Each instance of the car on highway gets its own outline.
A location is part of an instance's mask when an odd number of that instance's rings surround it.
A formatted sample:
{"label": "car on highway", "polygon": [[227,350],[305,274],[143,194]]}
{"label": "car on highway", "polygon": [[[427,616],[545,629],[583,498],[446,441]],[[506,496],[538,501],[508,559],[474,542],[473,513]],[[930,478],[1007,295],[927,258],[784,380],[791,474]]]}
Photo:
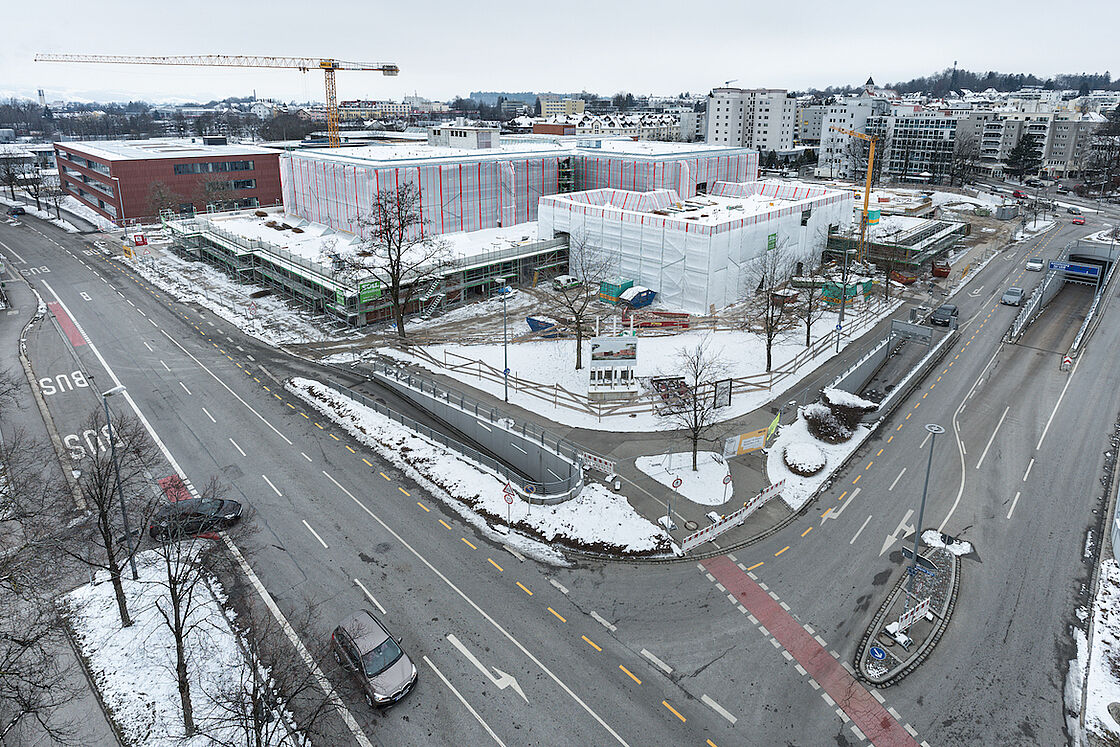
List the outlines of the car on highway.
{"label": "car on highway", "polygon": [[929,319],[931,325],[950,327],[959,315],[959,311],[957,306],[952,304],[943,304],[933,311]]}
{"label": "car on highway", "polygon": [[1027,194],[1020,190],[1014,190],[1011,195],[1015,198],[1026,198]]}
{"label": "car on highway", "polygon": [[1082,213],[1078,207],[1074,206],[1068,206],[1067,209],[1067,213],[1073,215],[1081,215]]}
{"label": "car on highway", "polygon": [[336,662],[352,675],[362,688],[365,700],[370,707],[388,707],[402,699],[414,686],[417,680],[417,669],[409,658],[400,647],[401,638],[393,636],[384,625],[367,608],[362,610],[337,626],[331,634],[331,646]]}
{"label": "car on highway", "polygon": [[190,536],[231,526],[240,520],[243,512],[242,504],[234,500],[206,498],[190,498],[172,502],[156,512],[150,522],[149,533],[153,539],[164,540],[174,537]]}
{"label": "car on highway", "polygon": [[1025,294],[1024,289],[1020,287],[1012,286],[1005,291],[1000,301],[1001,304],[1017,306],[1021,305],[1022,300]]}
{"label": "car on highway", "polygon": [[13,216],[26,215],[26,209],[20,206],[14,206],[9,208],[8,215]]}
{"label": "car on highway", "polygon": [[1075,216],[1070,222],[1074,225],[1084,225],[1085,221],[1084,217],[1080,216]]}
{"label": "car on highway", "polygon": [[1031,271],[1042,271],[1045,265],[1044,260],[1040,258],[1029,258],[1026,263],[1026,270]]}

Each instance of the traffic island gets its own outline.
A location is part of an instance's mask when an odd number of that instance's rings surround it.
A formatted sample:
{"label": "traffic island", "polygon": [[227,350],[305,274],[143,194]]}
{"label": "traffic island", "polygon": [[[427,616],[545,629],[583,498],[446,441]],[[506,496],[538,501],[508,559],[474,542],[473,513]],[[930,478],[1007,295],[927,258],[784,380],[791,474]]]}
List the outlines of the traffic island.
{"label": "traffic island", "polygon": [[[930,547],[914,563],[910,553],[911,561],[878,611],[863,637],[856,655],[855,668],[860,679],[879,688],[889,687],[902,680],[928,657],[948,626],[959,588],[960,558],[944,547]],[[909,588],[912,574],[913,586]]]}

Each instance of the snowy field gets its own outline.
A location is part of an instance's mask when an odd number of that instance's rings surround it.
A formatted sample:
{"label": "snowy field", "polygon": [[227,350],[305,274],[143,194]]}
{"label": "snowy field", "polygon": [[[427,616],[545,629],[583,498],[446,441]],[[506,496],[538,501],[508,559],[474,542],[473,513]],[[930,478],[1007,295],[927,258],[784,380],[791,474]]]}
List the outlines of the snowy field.
{"label": "snowy field", "polygon": [[[589,379],[590,342],[585,340],[583,353],[584,369],[574,370],[574,340],[540,340],[509,345],[510,402],[568,426],[625,432],[671,429],[676,426],[651,412],[599,417],[596,413],[572,409],[520,390],[515,381],[519,378],[547,387],[558,386],[578,396],[586,396]],[[744,331],[690,331],[675,335],[638,337],[638,378],[673,373],[677,368],[678,350],[696,347],[704,338],[710,338],[710,350],[728,363],[728,377],[740,378],[763,375],[765,371],[765,344],[759,335]],[[835,348],[830,346],[802,365],[797,373],[776,380],[772,390],[762,389],[734,395],[730,406],[720,411],[722,421],[737,417],[764,405],[797,384],[801,378],[834,356]],[[471,345],[446,344],[426,346],[426,352],[439,361],[455,364],[478,360],[500,371],[503,367],[503,346],[500,341],[493,344]],[[498,397],[503,395],[502,381],[479,377],[470,367],[450,371],[393,348],[380,348],[378,353],[427,368]],[[779,369],[805,349],[803,327],[776,341],[773,347],[774,368]],[[827,312],[813,324],[813,339],[818,340],[837,324],[837,313]],[[876,309],[876,319],[888,317],[902,302],[896,299],[891,305]]]}
{"label": "snowy field", "polygon": [[200,588],[191,621],[197,625],[186,638],[194,716],[198,729],[213,731],[212,737],[183,738],[183,725],[175,669],[174,639],[156,604],[167,605],[164,560],[153,550],[137,555],[138,582],[126,572],[122,578],[133,626],[122,629],[113,588],[103,571],[100,583],[81,586],[66,597],[69,621],[83,655],[88,661],[101,696],[129,744],[150,747],[200,747],[222,742],[235,743],[246,738],[234,727],[223,723],[224,701],[212,702],[221,690],[238,688],[242,678],[252,675],[216,596]]}
{"label": "snowy field", "polygon": [[[629,554],[658,554],[672,551],[671,537],[657,526],[638,515],[622,495],[614,495],[599,483],[587,483],[577,498],[554,506],[532,505],[517,499],[510,509],[502,495],[506,480],[441,445],[436,444],[377,412],[316,381],[294,377],[286,387],[407,474],[494,541],[510,545],[545,562],[557,564],[564,560],[552,543],[602,552]],[[506,534],[507,520],[514,532]]]}
{"label": "snowy field", "polygon": [[674,490],[679,496],[699,505],[721,506],[733,497],[733,483],[725,485],[723,481],[730,474],[728,465],[720,454],[708,451],[699,451],[697,455],[697,472],[692,470],[692,456],[691,451],[636,458],[636,468],[663,485],[671,488],[675,479],[682,479],[682,485]]}
{"label": "snowy field", "polygon": [[[861,445],[874,431],[871,427],[864,425],[858,426],[852,438],[842,444],[830,444],[816,439],[809,433],[806,421],[801,415],[799,407],[798,419],[792,423],[780,426],[778,434],[767,451],[766,465],[768,480],[772,484],[785,479],[785,486],[780,496],[794,512],[799,510],[825,481],[829,479],[843,461]],[[783,456],[786,446],[792,446],[797,454],[803,444],[817,447],[825,458],[825,467],[815,475],[805,477],[794,473],[786,466]]]}
{"label": "snowy field", "polygon": [[1014,232],[1013,240],[1019,241],[1036,236],[1052,228],[1056,225],[1054,220],[1038,220],[1028,222],[1026,226]]}

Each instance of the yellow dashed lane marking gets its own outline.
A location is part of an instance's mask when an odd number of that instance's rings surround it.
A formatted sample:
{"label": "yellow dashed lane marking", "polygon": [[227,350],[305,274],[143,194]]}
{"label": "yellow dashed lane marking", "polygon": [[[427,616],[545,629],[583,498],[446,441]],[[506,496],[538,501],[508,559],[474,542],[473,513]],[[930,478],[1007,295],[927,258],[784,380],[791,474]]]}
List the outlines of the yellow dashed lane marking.
{"label": "yellow dashed lane marking", "polygon": [[870,468],[873,464],[874,462],[872,461],[874,460],[870,461],[869,462],[865,468],[865,471]]}
{"label": "yellow dashed lane marking", "polygon": [[430,512],[430,509],[427,507],[422,503],[418,501],[417,500],[417,505],[422,508],[425,512]]}
{"label": "yellow dashed lane marking", "polygon": [[880,456],[883,452],[884,449],[880,448],[876,455],[876,456]]}
{"label": "yellow dashed lane marking", "polygon": [[390,478],[382,472],[379,472],[380,476],[381,476],[387,481],[391,481],[391,478]]}
{"label": "yellow dashed lane marking", "polygon": [[[294,410],[295,409],[297,409],[290,403],[285,403],[288,407]],[[279,400],[279,397],[278,398]]]}
{"label": "yellow dashed lane marking", "polygon": [[355,450],[351,447],[349,445],[345,445],[345,449],[346,448],[352,453],[356,453],[356,450]]}
{"label": "yellow dashed lane marking", "polygon": [[838,501],[842,501],[845,496],[849,493],[845,489],[837,499]]}
{"label": "yellow dashed lane marking", "polygon": [[367,460],[369,459],[362,458],[362,461],[368,466],[373,467],[372,463]]}
{"label": "yellow dashed lane marking", "polygon": [[862,476],[863,475],[857,475],[853,481],[852,482],[853,485],[859,481]]}
{"label": "yellow dashed lane marking", "polygon": [[331,438],[337,441],[341,441],[340,440],[337,436],[332,433],[328,434]]}
{"label": "yellow dashed lane marking", "polygon": [[888,437],[887,443],[889,444],[893,438],[893,433],[892,435]]}
{"label": "yellow dashed lane marking", "polygon": [[683,722],[686,722],[686,718],[683,716],[666,701],[662,700],[662,704]]}
{"label": "yellow dashed lane marking", "polygon": [[765,564],[763,563],[765,562],[759,562],[749,567],[748,570],[753,570]]}
{"label": "yellow dashed lane marking", "polygon": [[805,537],[811,530],[812,532],[812,526],[808,527],[802,534],[801,532],[801,537]]}
{"label": "yellow dashed lane marking", "polygon": [[463,542],[473,549],[477,550],[477,547],[468,540],[465,538],[461,538],[462,543]]}
{"label": "yellow dashed lane marking", "polygon": [[640,685],[642,684],[641,680],[636,676],[629,670],[624,666],[620,664],[619,668],[626,674],[635,682]]}
{"label": "yellow dashed lane marking", "polygon": [[305,413],[301,413],[303,412],[299,413],[304,417],[306,418],[304,419],[309,419],[309,416]]}
{"label": "yellow dashed lane marking", "polygon": [[899,424],[896,429],[896,432],[902,428],[904,426],[901,424]]}
{"label": "yellow dashed lane marking", "polygon": [[786,546],[774,554],[776,558],[778,556],[779,556],[783,553],[790,548],[790,546]]}
{"label": "yellow dashed lane marking", "polygon": [[320,424],[316,422],[315,421],[314,425],[321,430],[324,430],[323,426]]}
{"label": "yellow dashed lane marking", "polygon": [[500,571],[504,571],[504,569],[492,559],[488,557],[488,561],[496,568]]}
{"label": "yellow dashed lane marking", "polygon": [[398,487],[398,490],[407,496],[411,497],[410,493],[402,487]]}
{"label": "yellow dashed lane marking", "polygon": [[442,519],[439,519],[439,522],[449,530],[453,529],[452,528],[447,522]]}
{"label": "yellow dashed lane marking", "polygon": [[531,591],[520,582],[519,581],[515,584],[520,588],[526,593],[531,596],[533,595],[533,592]]}
{"label": "yellow dashed lane marking", "polygon": [[563,622],[567,622],[565,618],[558,613],[552,608],[548,607],[548,611],[554,615],[558,619]]}
{"label": "yellow dashed lane marking", "polygon": [[905,419],[907,420],[911,418],[912,412],[907,414]]}
{"label": "yellow dashed lane marking", "polygon": [[601,647],[596,644],[590,639],[585,635],[580,637],[587,643],[598,651],[600,652],[602,651]]}

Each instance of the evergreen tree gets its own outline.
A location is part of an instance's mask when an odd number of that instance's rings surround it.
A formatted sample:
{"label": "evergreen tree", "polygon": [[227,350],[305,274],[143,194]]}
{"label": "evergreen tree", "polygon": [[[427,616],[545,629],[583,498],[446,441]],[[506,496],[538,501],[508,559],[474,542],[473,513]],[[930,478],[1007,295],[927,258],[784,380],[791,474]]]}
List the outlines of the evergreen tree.
{"label": "evergreen tree", "polygon": [[1021,180],[1026,174],[1036,175],[1041,165],[1041,148],[1036,136],[1032,134],[1024,134],[1010,152],[1006,162],[1007,170]]}

